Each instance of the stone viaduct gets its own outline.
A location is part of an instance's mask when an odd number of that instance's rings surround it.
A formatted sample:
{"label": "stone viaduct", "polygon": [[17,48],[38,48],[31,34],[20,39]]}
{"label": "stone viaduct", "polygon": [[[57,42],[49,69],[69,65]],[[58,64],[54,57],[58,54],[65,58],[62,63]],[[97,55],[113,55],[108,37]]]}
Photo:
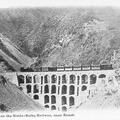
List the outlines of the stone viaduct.
{"label": "stone viaduct", "polygon": [[47,68],[40,68],[43,69],[39,72],[21,72],[9,73],[9,76],[14,76],[14,80],[12,77],[11,79],[14,84],[18,85],[22,89],[24,93],[32,98],[37,102],[38,102],[46,108],[46,109],[51,110],[68,110],[77,108],[80,104],[84,102],[90,97],[95,94],[98,89],[107,84],[111,79],[115,79],[114,77],[115,71],[110,66],[108,67],[104,66],[103,68],[100,66],[85,66],[81,67],[67,67]]}

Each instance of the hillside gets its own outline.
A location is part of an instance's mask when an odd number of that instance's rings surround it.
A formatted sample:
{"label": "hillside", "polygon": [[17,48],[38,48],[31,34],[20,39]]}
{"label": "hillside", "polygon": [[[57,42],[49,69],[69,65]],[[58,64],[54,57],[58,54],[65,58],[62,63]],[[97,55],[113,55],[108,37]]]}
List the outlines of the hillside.
{"label": "hillside", "polygon": [[20,49],[7,38],[1,34],[0,35],[0,54],[5,61],[15,69],[13,70],[19,71],[22,66],[26,67],[25,68],[29,66],[30,64],[31,62],[32,64],[32,58],[29,57],[20,51]]}
{"label": "hillside", "polygon": [[40,105],[35,102],[29,97],[24,94],[19,88],[18,90],[18,87],[2,77],[1,75],[0,77],[0,111],[18,111],[23,110],[21,111],[27,110],[31,110],[29,111],[36,110],[42,110],[44,109],[40,106],[42,105]]}
{"label": "hillside", "polygon": [[80,106],[78,107],[81,109],[116,109],[120,108],[120,90],[118,89],[119,90],[112,92],[114,93],[109,92],[111,93],[107,92],[105,94],[105,91],[100,91],[92,98],[87,101],[85,102],[87,103],[84,103]]}
{"label": "hillside", "polygon": [[78,106],[81,109],[102,109],[100,110],[107,109],[116,109],[120,108],[120,81],[119,74],[120,70],[118,73],[118,74],[115,75],[115,79],[108,81],[108,83],[103,85],[99,85],[96,90],[91,91],[91,95],[89,97],[86,101],[86,102],[83,103]]}
{"label": "hillside", "polygon": [[10,53],[13,53],[19,62],[24,66],[28,66],[29,60],[34,59],[34,61],[31,67],[35,70],[41,66],[77,66],[81,65],[100,64],[103,60],[110,64],[111,60],[111,56],[113,56],[113,50],[119,50],[120,46],[120,33],[119,35],[120,29],[120,10],[113,8],[36,8],[32,9],[28,8],[24,9],[0,9],[0,32],[4,37],[9,39],[9,42],[3,39],[2,43],[6,44],[10,43],[8,47],[6,46]]}

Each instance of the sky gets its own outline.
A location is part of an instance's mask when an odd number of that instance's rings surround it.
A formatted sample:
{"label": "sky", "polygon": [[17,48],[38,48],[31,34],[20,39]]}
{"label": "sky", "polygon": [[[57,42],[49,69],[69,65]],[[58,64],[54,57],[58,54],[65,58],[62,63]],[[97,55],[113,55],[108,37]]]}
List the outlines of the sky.
{"label": "sky", "polygon": [[43,6],[48,7],[64,7],[71,6],[69,7],[74,6],[72,7],[77,6],[84,6],[82,7],[91,6],[107,6],[120,7],[120,0],[0,0],[0,8],[9,8],[13,7],[11,8],[15,7],[13,8],[20,7],[45,7]]}

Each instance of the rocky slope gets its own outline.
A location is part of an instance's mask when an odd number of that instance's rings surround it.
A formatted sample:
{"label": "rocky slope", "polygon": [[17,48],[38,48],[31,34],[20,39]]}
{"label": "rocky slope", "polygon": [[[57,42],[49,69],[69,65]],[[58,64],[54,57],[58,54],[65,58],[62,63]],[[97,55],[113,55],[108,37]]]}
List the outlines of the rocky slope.
{"label": "rocky slope", "polygon": [[90,97],[89,98],[87,101],[79,106],[80,109],[116,109],[120,108],[120,81],[119,83],[120,79],[115,80],[114,82],[112,81],[108,84],[104,86],[103,85],[100,89],[100,86],[98,86],[97,91]]}
{"label": "rocky slope", "polygon": [[84,104],[79,107],[81,109],[116,109],[120,108],[120,91],[118,90],[117,92],[108,94],[104,94],[103,91],[102,91],[98,93],[92,98],[87,101],[85,102],[87,103],[82,103]]}
{"label": "rocky slope", "polygon": [[10,82],[4,78],[0,76],[0,111],[19,111],[30,110],[28,111],[37,110],[42,110],[44,109],[40,106],[42,105],[40,105],[35,102],[30,98],[23,93],[18,87]]}
{"label": "rocky slope", "polygon": [[0,56],[2,56],[2,58],[6,61],[8,61],[6,62],[14,68],[14,70],[19,71],[20,69],[20,67],[25,66],[23,67],[28,67],[31,62],[32,62],[32,58],[29,57],[21,52],[20,49],[7,38],[1,34],[0,35]]}

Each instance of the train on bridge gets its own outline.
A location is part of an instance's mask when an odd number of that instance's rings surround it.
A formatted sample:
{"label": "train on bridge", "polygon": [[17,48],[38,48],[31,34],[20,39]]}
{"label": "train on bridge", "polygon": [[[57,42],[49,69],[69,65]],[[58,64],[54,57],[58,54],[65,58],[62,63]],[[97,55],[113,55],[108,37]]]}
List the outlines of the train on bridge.
{"label": "train on bridge", "polygon": [[[110,65],[105,65],[91,66],[92,65],[88,66],[83,66],[73,67],[75,66],[67,67],[63,66],[65,67],[43,67],[37,68],[37,70],[35,71],[41,72],[49,72],[54,71],[52,72],[57,71],[76,71],[91,70],[108,70],[113,69],[112,64]],[[34,70],[31,68],[26,68],[26,69],[22,67],[21,66],[21,70],[20,68],[21,72],[33,72]]]}
{"label": "train on bridge", "polygon": [[16,72],[15,75],[17,79],[17,84],[23,91],[23,92],[37,102],[38,102],[42,105],[48,110],[59,110],[59,111],[63,110],[63,111],[75,109],[92,96],[102,87],[108,84],[109,82],[110,81],[115,79],[115,71],[112,66],[113,65],[101,65],[97,66],[90,66],[70,67],[42,67],[36,72],[33,71],[28,69],[23,69],[23,67],[21,72]]}

